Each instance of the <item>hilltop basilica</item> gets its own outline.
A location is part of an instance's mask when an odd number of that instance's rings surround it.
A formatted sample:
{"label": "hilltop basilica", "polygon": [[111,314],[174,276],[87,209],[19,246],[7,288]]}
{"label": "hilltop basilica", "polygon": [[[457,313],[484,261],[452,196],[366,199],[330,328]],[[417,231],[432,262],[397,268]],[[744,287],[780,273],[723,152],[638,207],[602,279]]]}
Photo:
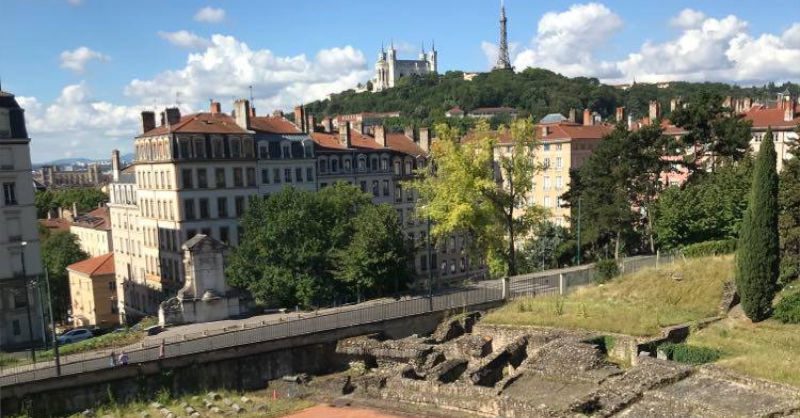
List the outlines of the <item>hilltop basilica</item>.
{"label": "hilltop basilica", "polygon": [[375,76],[372,81],[373,87],[372,91],[377,92],[394,87],[397,81],[404,76],[415,75],[423,75],[431,73],[437,73],[437,69],[438,53],[433,44],[430,52],[426,52],[423,46],[420,52],[418,60],[401,60],[397,59],[397,51],[392,44],[387,52],[384,48],[381,48],[375,67]]}

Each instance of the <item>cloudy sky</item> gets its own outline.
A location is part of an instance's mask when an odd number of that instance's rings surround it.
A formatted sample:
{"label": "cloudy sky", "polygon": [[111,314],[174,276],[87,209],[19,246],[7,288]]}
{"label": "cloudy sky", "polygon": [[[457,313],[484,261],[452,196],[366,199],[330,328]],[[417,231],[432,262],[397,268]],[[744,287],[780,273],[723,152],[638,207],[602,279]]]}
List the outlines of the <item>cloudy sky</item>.
{"label": "cloudy sky", "polygon": [[[73,156],[103,158],[115,147],[128,152],[138,131],[139,111],[179,103],[184,113],[204,109],[211,98],[221,101],[228,111],[234,98],[248,96],[251,84],[259,113],[325,97],[369,79],[380,44],[394,42],[402,58],[416,56],[423,41],[427,49],[433,39],[439,52],[441,70],[487,70],[496,57],[498,3],[492,0],[403,1],[400,9],[395,1],[381,0],[206,1],[3,0],[3,29],[14,36],[0,37],[0,74],[3,89],[15,93],[26,110],[34,162]],[[593,76],[607,82],[674,80],[710,80],[749,84],[800,79],[800,10],[796,0],[744,1],[703,1],[635,2],[631,1],[575,2],[506,0],[513,65],[519,70],[529,66],[547,68],[571,76]]]}

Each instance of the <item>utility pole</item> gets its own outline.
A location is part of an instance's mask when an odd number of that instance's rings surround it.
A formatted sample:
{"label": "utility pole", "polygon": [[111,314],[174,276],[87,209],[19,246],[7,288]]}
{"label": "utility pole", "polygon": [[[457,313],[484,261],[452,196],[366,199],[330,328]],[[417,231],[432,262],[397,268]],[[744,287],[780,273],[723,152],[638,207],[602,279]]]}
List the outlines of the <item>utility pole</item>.
{"label": "utility pole", "polygon": [[50,320],[50,324],[52,329],[51,335],[55,358],[55,362],[57,374],[59,377],[61,374],[60,359],[59,352],[59,348],[54,317],[54,313],[52,307],[52,297],[50,289],[49,274],[45,267],[45,282],[48,300],[48,307]]}
{"label": "utility pole", "polygon": [[428,284],[428,294],[429,298],[432,298],[433,288],[433,273],[432,256],[431,239],[430,235],[431,231],[431,223],[430,214],[427,217],[427,231],[426,235],[427,241],[427,256]]}
{"label": "utility pole", "polygon": [[577,265],[581,265],[581,206],[582,196],[579,195],[578,200],[578,208],[577,231]]}

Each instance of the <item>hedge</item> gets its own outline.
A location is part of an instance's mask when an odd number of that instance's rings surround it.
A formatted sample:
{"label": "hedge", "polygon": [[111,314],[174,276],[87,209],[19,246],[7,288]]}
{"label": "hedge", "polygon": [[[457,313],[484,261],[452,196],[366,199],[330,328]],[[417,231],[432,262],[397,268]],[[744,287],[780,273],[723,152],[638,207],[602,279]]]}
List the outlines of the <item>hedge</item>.
{"label": "hedge", "polygon": [[682,248],[683,255],[690,258],[710,256],[729,254],[735,252],[737,247],[737,240],[733,239],[729,239],[727,240],[723,240],[707,241],[688,245]]}

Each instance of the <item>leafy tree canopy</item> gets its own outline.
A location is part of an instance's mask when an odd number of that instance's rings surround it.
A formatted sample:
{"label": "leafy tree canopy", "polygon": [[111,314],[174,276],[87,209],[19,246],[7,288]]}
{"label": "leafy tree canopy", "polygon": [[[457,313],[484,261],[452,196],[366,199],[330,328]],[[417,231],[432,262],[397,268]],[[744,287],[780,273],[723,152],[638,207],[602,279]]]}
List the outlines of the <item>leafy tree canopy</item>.
{"label": "leafy tree canopy", "polygon": [[242,219],[244,234],[241,244],[233,250],[225,275],[230,285],[249,290],[258,300],[274,306],[318,306],[336,301],[350,301],[365,295],[376,296],[403,289],[409,282],[410,251],[394,209],[384,205],[376,206],[371,203],[371,198],[353,186],[337,184],[315,193],[288,188],[265,199],[256,199]]}
{"label": "leafy tree canopy", "polygon": [[107,195],[99,189],[92,187],[74,187],[76,188],[54,189],[50,189],[36,192],[35,203],[39,218],[46,218],[48,211],[60,208],[67,208],[71,210],[73,203],[77,204],[78,212],[83,213],[93,210],[109,200]]}
{"label": "leafy tree canopy", "polygon": [[69,232],[63,231],[49,233],[42,243],[42,258],[44,267],[49,275],[52,303],[54,318],[60,321],[66,319],[67,312],[70,307],[69,282],[67,266],[90,257],[80,247],[77,236]]}

